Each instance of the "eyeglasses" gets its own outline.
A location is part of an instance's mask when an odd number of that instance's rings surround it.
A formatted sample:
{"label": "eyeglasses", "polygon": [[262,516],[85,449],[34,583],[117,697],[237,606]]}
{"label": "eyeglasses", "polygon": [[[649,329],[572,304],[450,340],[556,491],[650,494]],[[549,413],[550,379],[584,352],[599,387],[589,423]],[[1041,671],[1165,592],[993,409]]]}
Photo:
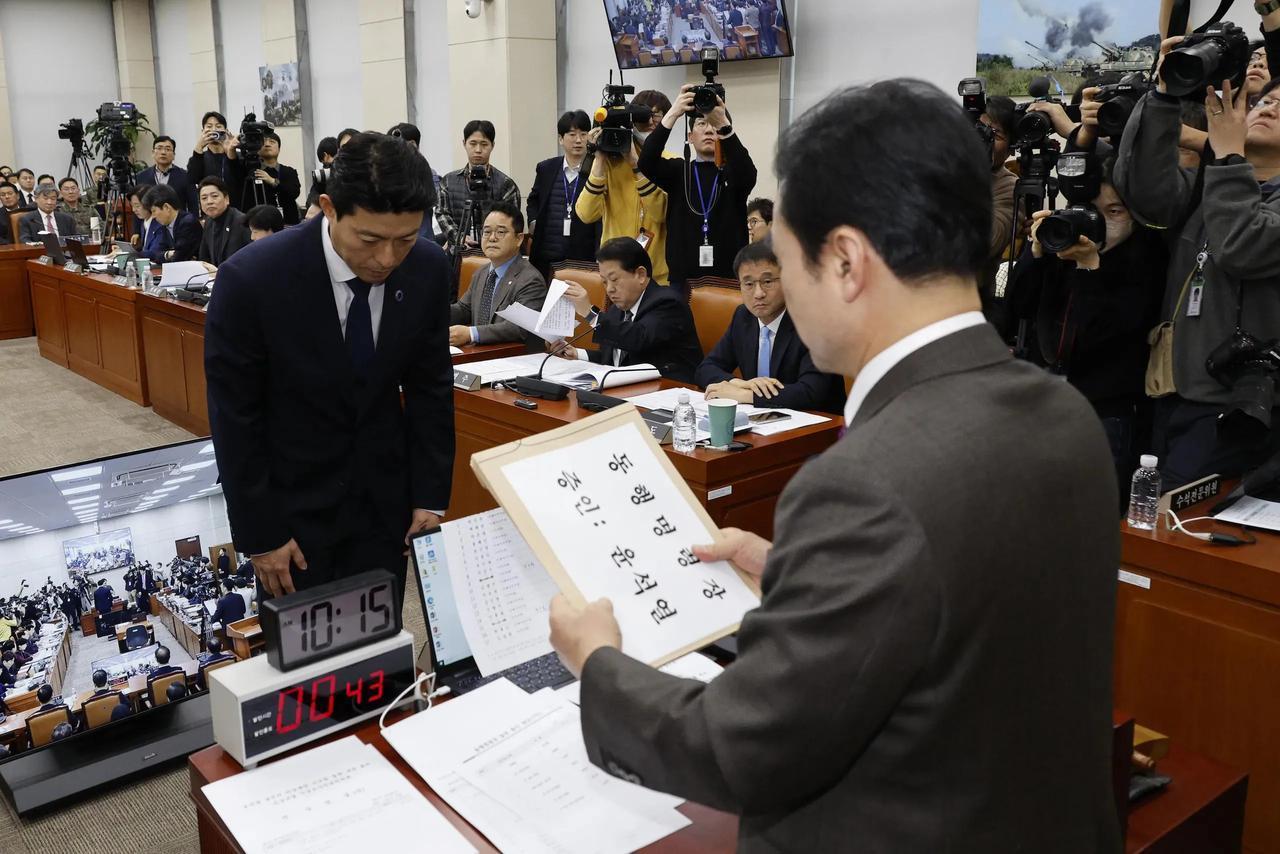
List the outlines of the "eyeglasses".
{"label": "eyeglasses", "polygon": [[487,238],[490,237],[495,237],[501,239],[505,238],[513,233],[512,229],[502,228],[487,228],[487,227],[482,230],[482,235]]}
{"label": "eyeglasses", "polygon": [[749,292],[758,286],[763,291],[767,293],[777,284],[779,280],[771,276],[766,276],[756,281],[748,280],[741,281],[741,290]]}
{"label": "eyeglasses", "polygon": [[1267,97],[1260,100],[1253,109],[1258,110],[1273,108],[1280,108],[1280,99],[1272,97]]}
{"label": "eyeglasses", "polygon": [[755,217],[749,217],[746,221],[748,228],[753,229],[758,226],[766,224],[763,219]]}

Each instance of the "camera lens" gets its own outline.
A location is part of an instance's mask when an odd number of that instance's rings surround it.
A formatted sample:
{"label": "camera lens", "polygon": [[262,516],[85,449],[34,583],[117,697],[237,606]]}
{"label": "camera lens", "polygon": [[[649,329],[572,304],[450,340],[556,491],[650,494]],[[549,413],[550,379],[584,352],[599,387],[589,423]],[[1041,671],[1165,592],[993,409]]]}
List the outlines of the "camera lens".
{"label": "camera lens", "polygon": [[1136,105],[1136,101],[1132,97],[1125,95],[1121,95],[1102,104],[1098,110],[1097,117],[1100,133],[1105,136],[1114,136],[1122,134]]}
{"label": "camera lens", "polygon": [[1053,129],[1051,120],[1042,112],[1027,112],[1019,119],[1016,129],[1017,139],[1021,141],[1035,141],[1043,139],[1051,133]]}
{"label": "camera lens", "polygon": [[1088,238],[1101,248],[1105,241],[1105,222],[1097,211],[1089,207],[1073,207],[1056,212],[1043,220],[1037,230],[1037,238],[1047,252],[1056,253],[1065,251],[1076,245],[1081,236]]}
{"label": "camera lens", "polygon": [[1197,93],[1207,86],[1220,84],[1218,70],[1226,54],[1225,46],[1219,38],[1209,38],[1192,45],[1176,48],[1165,57],[1160,73],[1168,94],[1177,97],[1182,97]]}

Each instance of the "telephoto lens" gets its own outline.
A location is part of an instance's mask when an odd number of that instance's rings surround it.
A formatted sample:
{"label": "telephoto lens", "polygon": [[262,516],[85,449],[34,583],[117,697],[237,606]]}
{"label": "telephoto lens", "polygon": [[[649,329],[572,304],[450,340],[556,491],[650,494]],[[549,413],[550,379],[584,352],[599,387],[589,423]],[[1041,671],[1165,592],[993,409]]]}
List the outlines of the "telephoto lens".
{"label": "telephoto lens", "polygon": [[1164,57],[1159,73],[1167,93],[1175,97],[1201,100],[1208,86],[1218,87],[1228,79],[1237,91],[1243,84],[1252,54],[1248,37],[1241,28],[1230,22],[1211,25],[1203,33],[1193,33]]}
{"label": "telephoto lens", "polygon": [[1037,230],[1037,238],[1046,251],[1056,254],[1067,250],[1078,244],[1080,236],[1086,237],[1098,246],[1100,250],[1105,244],[1106,231],[1104,218],[1090,205],[1074,205],[1056,212],[1042,221]]}

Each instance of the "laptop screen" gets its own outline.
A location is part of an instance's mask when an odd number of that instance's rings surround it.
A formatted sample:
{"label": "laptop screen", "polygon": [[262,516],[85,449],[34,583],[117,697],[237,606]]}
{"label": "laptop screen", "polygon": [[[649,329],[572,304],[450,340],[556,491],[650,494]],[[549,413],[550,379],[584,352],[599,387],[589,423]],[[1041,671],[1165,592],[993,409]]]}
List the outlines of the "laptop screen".
{"label": "laptop screen", "polygon": [[444,538],[439,528],[418,535],[412,540],[414,563],[417,573],[419,590],[427,629],[437,665],[443,667],[471,658],[472,654],[463,630],[455,602],[444,546]]}

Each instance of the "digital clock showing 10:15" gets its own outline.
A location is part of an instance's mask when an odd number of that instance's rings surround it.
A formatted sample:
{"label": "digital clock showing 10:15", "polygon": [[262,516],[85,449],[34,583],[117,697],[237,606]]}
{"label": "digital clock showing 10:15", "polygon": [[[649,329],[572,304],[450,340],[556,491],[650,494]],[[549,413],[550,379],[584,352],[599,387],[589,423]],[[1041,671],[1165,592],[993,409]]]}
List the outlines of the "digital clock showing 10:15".
{"label": "digital clock showing 10:15", "polygon": [[381,572],[368,574],[369,584],[357,584],[352,578],[339,589],[332,585],[290,595],[282,600],[271,600],[266,603],[264,627],[268,657],[275,668],[285,671],[359,647],[378,639],[396,634],[400,629],[399,610],[392,578]]}

